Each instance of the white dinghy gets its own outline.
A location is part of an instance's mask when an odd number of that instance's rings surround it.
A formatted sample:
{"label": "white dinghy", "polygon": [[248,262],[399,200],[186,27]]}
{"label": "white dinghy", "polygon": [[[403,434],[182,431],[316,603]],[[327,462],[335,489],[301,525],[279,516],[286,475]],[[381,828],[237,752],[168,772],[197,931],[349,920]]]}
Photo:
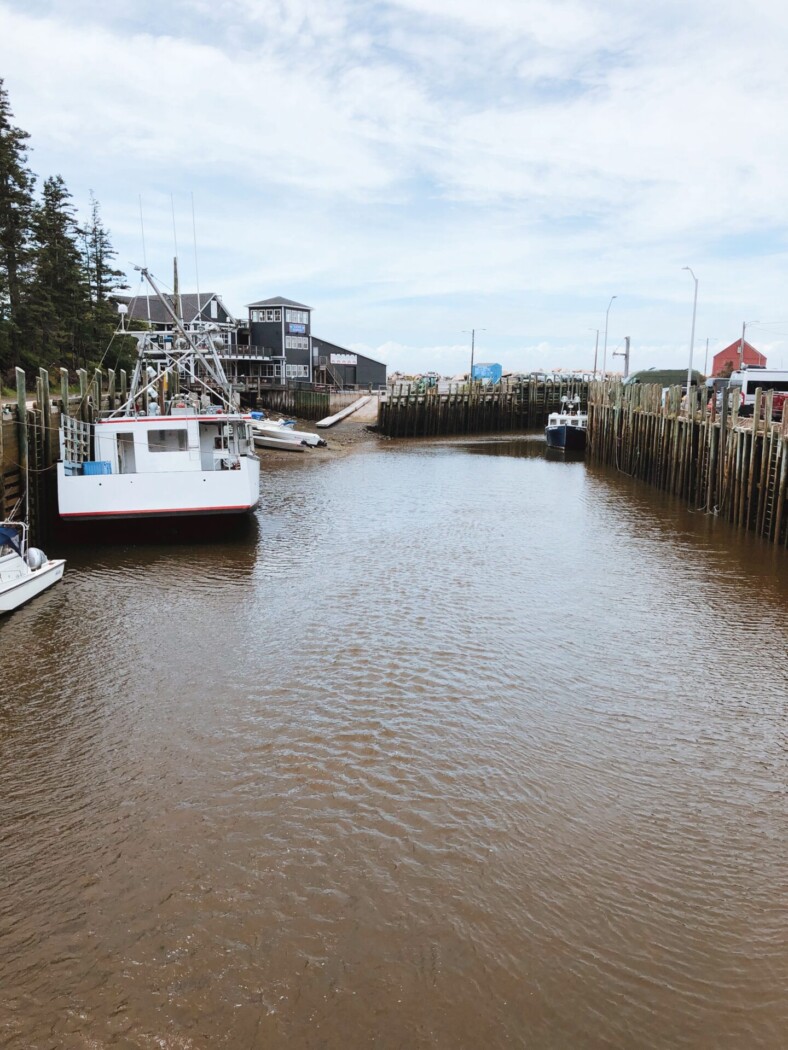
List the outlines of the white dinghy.
{"label": "white dinghy", "polygon": [[[268,418],[264,412],[254,410],[251,414],[255,445],[259,447],[285,447],[285,443],[289,443],[298,447],[302,446],[311,447],[326,446],[327,442],[320,435],[295,429],[295,420],[273,420]],[[275,439],[276,444],[269,444],[269,438]]]}
{"label": "white dinghy", "polygon": [[61,579],[64,571],[65,559],[49,560],[42,550],[27,546],[27,525],[17,521],[2,521],[0,525],[0,614],[13,611]]}

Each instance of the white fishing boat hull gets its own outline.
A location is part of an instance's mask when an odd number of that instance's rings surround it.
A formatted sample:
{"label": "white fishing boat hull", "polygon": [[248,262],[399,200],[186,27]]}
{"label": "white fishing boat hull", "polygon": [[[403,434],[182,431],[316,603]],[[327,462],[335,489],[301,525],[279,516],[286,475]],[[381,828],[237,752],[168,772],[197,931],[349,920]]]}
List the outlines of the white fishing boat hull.
{"label": "white fishing boat hull", "polygon": [[249,512],[258,504],[260,496],[260,477],[259,462],[256,458],[242,457],[238,469],[199,471],[192,470],[126,474],[119,473],[85,476],[68,476],[64,462],[57,463],[59,513],[61,518],[72,521],[211,515],[231,515]]}
{"label": "white fishing boat hull", "polygon": [[47,560],[39,570],[31,570],[22,559],[18,558],[18,572],[0,572],[0,614],[13,611],[40,594],[62,578],[66,560]]}

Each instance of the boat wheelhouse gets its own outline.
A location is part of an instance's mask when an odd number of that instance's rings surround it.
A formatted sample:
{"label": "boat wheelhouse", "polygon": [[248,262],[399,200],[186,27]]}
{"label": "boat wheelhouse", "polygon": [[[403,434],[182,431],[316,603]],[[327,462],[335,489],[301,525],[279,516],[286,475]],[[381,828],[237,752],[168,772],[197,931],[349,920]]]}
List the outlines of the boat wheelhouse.
{"label": "boat wheelhouse", "polygon": [[255,453],[250,417],[237,410],[217,352],[217,335],[208,325],[197,331],[185,329],[146,270],[141,270],[173,317],[180,337],[163,342],[147,333],[139,333],[138,357],[128,399],[120,409],[103,414],[94,424],[64,416],[60,432],[60,460],[57,466],[59,514],[65,520],[118,519],[248,513],[260,500],[259,461]]}

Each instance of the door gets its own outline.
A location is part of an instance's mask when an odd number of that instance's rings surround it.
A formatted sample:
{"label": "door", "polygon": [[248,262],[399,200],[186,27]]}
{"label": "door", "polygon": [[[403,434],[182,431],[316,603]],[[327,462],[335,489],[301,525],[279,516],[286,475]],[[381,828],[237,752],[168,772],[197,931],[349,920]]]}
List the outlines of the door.
{"label": "door", "polygon": [[119,473],[136,473],[135,451],[134,444],[134,437],[133,433],[119,433],[117,436],[117,447],[118,455]]}

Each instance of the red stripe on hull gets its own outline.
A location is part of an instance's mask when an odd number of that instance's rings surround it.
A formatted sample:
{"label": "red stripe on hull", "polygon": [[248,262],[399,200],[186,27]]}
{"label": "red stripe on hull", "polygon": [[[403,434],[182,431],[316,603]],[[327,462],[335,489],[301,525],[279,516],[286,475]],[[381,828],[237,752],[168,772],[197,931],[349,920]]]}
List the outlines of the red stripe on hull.
{"label": "red stripe on hull", "polygon": [[192,508],[169,508],[146,511],[139,510],[100,511],[76,513],[60,513],[61,518],[71,520],[85,520],[99,517],[104,518],[121,518],[171,516],[179,515],[190,516],[205,514],[217,514],[242,513],[252,511],[257,504],[241,505]]}

